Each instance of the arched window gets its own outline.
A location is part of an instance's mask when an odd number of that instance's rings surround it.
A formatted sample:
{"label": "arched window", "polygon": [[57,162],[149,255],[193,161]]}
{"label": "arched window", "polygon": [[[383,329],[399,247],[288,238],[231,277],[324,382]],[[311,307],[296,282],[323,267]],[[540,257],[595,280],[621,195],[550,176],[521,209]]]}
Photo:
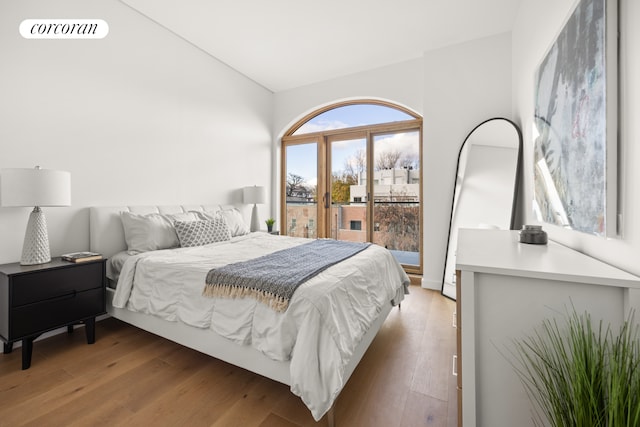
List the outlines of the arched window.
{"label": "arched window", "polygon": [[313,112],[292,126],[282,139],[281,233],[294,236],[315,238],[324,237],[353,241],[368,241],[387,247],[409,272],[422,273],[422,182],[421,175],[422,153],[422,119],[416,114],[400,106],[380,101],[365,100],[335,104]]}
{"label": "arched window", "polygon": [[420,118],[403,111],[385,104],[363,103],[358,103],[335,106],[312,113],[312,117],[307,116],[303,121],[299,122],[298,127],[291,135],[297,135],[339,129],[352,128],[362,126],[398,122],[418,119]]}

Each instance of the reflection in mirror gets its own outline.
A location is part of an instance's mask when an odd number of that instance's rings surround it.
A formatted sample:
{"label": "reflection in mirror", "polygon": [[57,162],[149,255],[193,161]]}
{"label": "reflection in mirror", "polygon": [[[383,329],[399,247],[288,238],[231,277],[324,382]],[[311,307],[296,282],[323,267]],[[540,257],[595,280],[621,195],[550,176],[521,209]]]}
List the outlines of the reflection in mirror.
{"label": "reflection in mirror", "polygon": [[520,170],[522,143],[522,134],[517,125],[508,119],[500,118],[492,118],[476,126],[465,139],[459,152],[446,255],[442,289],[442,294],[452,299],[456,299],[455,255],[459,228],[484,228],[513,229],[518,181]]}

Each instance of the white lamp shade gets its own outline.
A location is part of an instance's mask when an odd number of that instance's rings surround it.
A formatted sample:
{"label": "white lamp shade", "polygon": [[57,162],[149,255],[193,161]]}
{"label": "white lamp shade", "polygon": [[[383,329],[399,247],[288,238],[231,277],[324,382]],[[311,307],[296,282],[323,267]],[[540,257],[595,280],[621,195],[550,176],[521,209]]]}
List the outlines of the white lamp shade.
{"label": "white lamp shade", "polygon": [[250,186],[248,187],[244,187],[243,192],[243,199],[245,204],[264,204],[266,199],[265,188],[261,186]]}
{"label": "white lamp shade", "polygon": [[0,206],[9,207],[61,206],[70,206],[70,173],[65,171],[50,170],[35,168],[11,168],[0,170]]}

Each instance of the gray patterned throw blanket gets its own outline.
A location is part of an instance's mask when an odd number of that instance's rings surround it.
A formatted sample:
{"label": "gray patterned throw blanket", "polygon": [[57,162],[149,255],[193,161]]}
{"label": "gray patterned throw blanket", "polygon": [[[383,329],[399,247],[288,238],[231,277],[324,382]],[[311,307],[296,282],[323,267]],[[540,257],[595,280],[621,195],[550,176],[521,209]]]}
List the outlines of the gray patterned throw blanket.
{"label": "gray patterned throw blanket", "polygon": [[280,312],[285,311],[294,292],[302,283],[318,274],[329,267],[366,249],[371,243],[362,243],[338,241],[329,239],[319,239],[295,247],[282,250],[243,262],[234,263],[210,270],[207,275],[203,295],[210,297],[237,298],[252,297]]}

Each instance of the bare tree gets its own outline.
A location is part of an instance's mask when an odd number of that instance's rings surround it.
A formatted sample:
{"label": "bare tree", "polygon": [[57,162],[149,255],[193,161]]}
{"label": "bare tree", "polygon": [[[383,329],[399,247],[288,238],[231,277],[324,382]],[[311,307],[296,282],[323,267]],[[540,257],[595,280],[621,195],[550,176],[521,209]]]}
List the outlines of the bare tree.
{"label": "bare tree", "polygon": [[344,171],[345,175],[350,176],[357,178],[362,172],[366,171],[366,151],[363,149],[358,149],[354,154],[345,160],[344,165]]}
{"label": "bare tree", "polygon": [[365,149],[358,149],[355,154],[354,157],[354,161],[356,168],[356,172],[359,174],[365,171],[366,171],[367,158]]}
{"label": "bare tree", "polygon": [[286,187],[286,195],[289,197],[299,196],[303,193],[308,193],[308,189],[303,185],[305,178],[296,174],[288,173]]}
{"label": "bare tree", "polygon": [[374,233],[374,242],[390,249],[414,252],[419,252],[419,205],[415,203],[381,203],[376,205]]}
{"label": "bare tree", "polygon": [[402,156],[402,153],[396,150],[381,151],[376,157],[375,162],[375,169],[380,170],[395,169],[398,165],[399,161]]}
{"label": "bare tree", "polygon": [[419,169],[420,164],[419,163],[419,156],[416,154],[404,154],[399,161],[399,167],[407,169]]}

